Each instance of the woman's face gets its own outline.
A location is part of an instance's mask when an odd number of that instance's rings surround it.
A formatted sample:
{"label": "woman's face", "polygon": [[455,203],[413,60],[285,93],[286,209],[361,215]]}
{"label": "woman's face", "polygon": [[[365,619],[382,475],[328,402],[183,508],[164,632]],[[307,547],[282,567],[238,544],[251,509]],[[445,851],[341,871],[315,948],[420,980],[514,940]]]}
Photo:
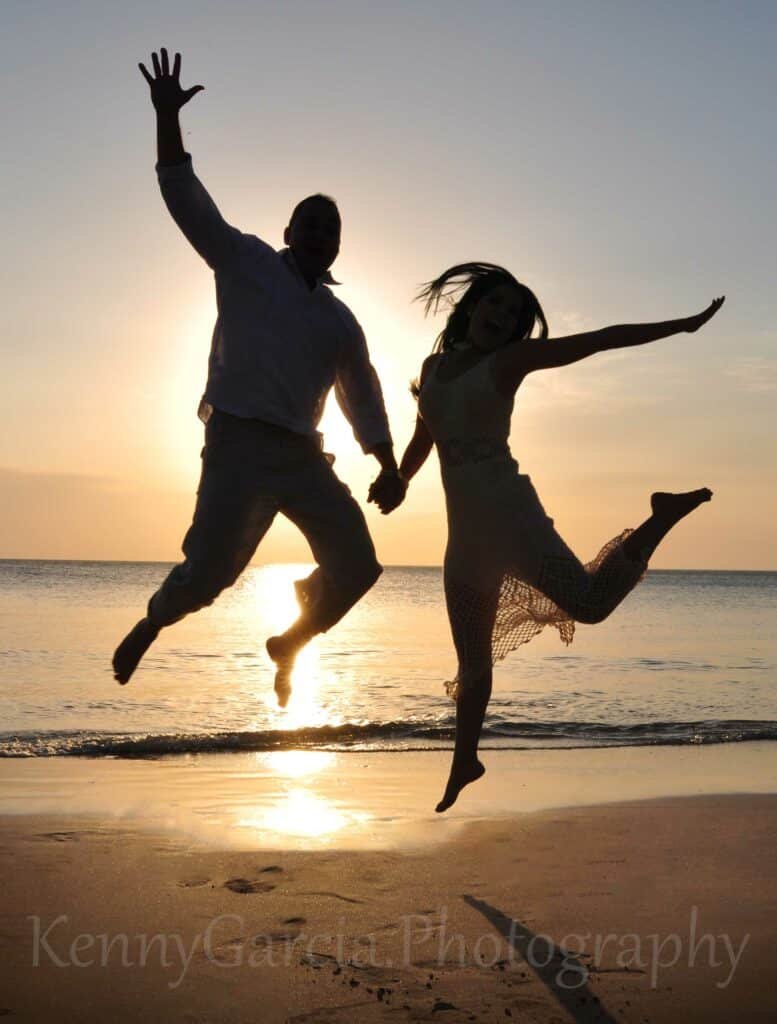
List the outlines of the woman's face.
{"label": "woman's face", "polygon": [[522,294],[518,288],[508,282],[495,286],[480,298],[472,310],[469,323],[468,339],[472,345],[484,351],[492,351],[509,342],[515,335],[524,302]]}

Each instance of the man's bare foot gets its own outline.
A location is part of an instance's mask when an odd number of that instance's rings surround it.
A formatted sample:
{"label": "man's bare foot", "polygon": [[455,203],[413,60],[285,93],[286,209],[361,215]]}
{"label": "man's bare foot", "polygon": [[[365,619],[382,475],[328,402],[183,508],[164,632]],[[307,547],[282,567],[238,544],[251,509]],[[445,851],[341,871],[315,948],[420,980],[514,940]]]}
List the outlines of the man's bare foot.
{"label": "man's bare foot", "polygon": [[293,664],[288,666],[278,666],[275,673],[274,687],[279,707],[282,709],[286,707],[289,701],[292,692],[291,681],[291,673],[293,666]]}
{"label": "man's bare foot", "polygon": [[707,488],[701,488],[693,491],[678,493],[656,492],[651,497],[651,510],[655,516],[674,524],[691,512],[701,504],[711,500],[712,492]]}
{"label": "man's bare foot", "polygon": [[485,772],[485,767],[477,758],[472,764],[459,768],[452,768],[443,798],[437,805],[435,809],[437,813],[443,812],[454,804],[460,792],[465,786],[481,777]]}
{"label": "man's bare foot", "polygon": [[129,680],[146,651],[157,637],[160,630],[145,616],[131,630],[117,648],[113,656],[112,662],[115,679],[122,685],[126,684]]}
{"label": "man's bare foot", "polygon": [[286,634],[270,637],[266,643],[267,652],[276,665],[274,688],[278,701],[280,708],[287,706],[291,693],[291,677],[296,657],[305,643]]}

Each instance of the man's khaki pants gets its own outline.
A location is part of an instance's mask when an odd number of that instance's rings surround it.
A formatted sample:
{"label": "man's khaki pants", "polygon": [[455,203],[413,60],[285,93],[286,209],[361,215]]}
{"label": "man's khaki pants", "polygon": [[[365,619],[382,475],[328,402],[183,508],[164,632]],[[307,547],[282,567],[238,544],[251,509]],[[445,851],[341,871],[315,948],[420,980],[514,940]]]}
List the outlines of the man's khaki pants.
{"label": "man's khaki pants", "polygon": [[257,420],[242,419],[214,410],[207,424],[201,476],[193,522],[181,546],[186,559],[174,568],[148,603],[148,616],[157,627],[169,626],[191,612],[211,604],[219,593],[237,580],[279,511],[297,525],[307,540],[319,568],[298,589],[311,634],[325,631],[335,624],[373,584],[382,572],[361,510],[314,440]]}

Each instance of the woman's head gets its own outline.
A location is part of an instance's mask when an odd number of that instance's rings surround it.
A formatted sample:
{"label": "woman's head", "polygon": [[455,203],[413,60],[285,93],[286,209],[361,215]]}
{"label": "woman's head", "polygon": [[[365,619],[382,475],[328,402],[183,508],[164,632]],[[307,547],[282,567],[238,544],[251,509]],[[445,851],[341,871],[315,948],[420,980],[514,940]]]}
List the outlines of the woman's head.
{"label": "woman's head", "polygon": [[548,332],[547,322],[541,307],[533,292],[502,267],[490,263],[472,262],[451,267],[423,288],[418,297],[425,300],[425,312],[436,311],[444,299],[452,306],[447,322],[435,343],[435,351],[445,351],[457,348],[473,346],[489,351],[511,342],[529,338],[538,327],[538,337],[546,339]]}

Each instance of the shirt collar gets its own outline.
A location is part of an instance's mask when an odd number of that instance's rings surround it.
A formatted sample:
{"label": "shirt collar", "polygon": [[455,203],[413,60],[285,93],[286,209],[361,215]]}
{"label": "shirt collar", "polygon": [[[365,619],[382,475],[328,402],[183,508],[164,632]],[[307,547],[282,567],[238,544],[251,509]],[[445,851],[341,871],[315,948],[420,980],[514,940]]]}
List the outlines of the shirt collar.
{"label": "shirt collar", "polygon": [[[302,276],[301,272],[290,248],[286,247],[278,251],[279,255],[295,274]],[[316,281],[317,285],[338,285],[341,283],[334,279],[330,271],[326,270]]]}

